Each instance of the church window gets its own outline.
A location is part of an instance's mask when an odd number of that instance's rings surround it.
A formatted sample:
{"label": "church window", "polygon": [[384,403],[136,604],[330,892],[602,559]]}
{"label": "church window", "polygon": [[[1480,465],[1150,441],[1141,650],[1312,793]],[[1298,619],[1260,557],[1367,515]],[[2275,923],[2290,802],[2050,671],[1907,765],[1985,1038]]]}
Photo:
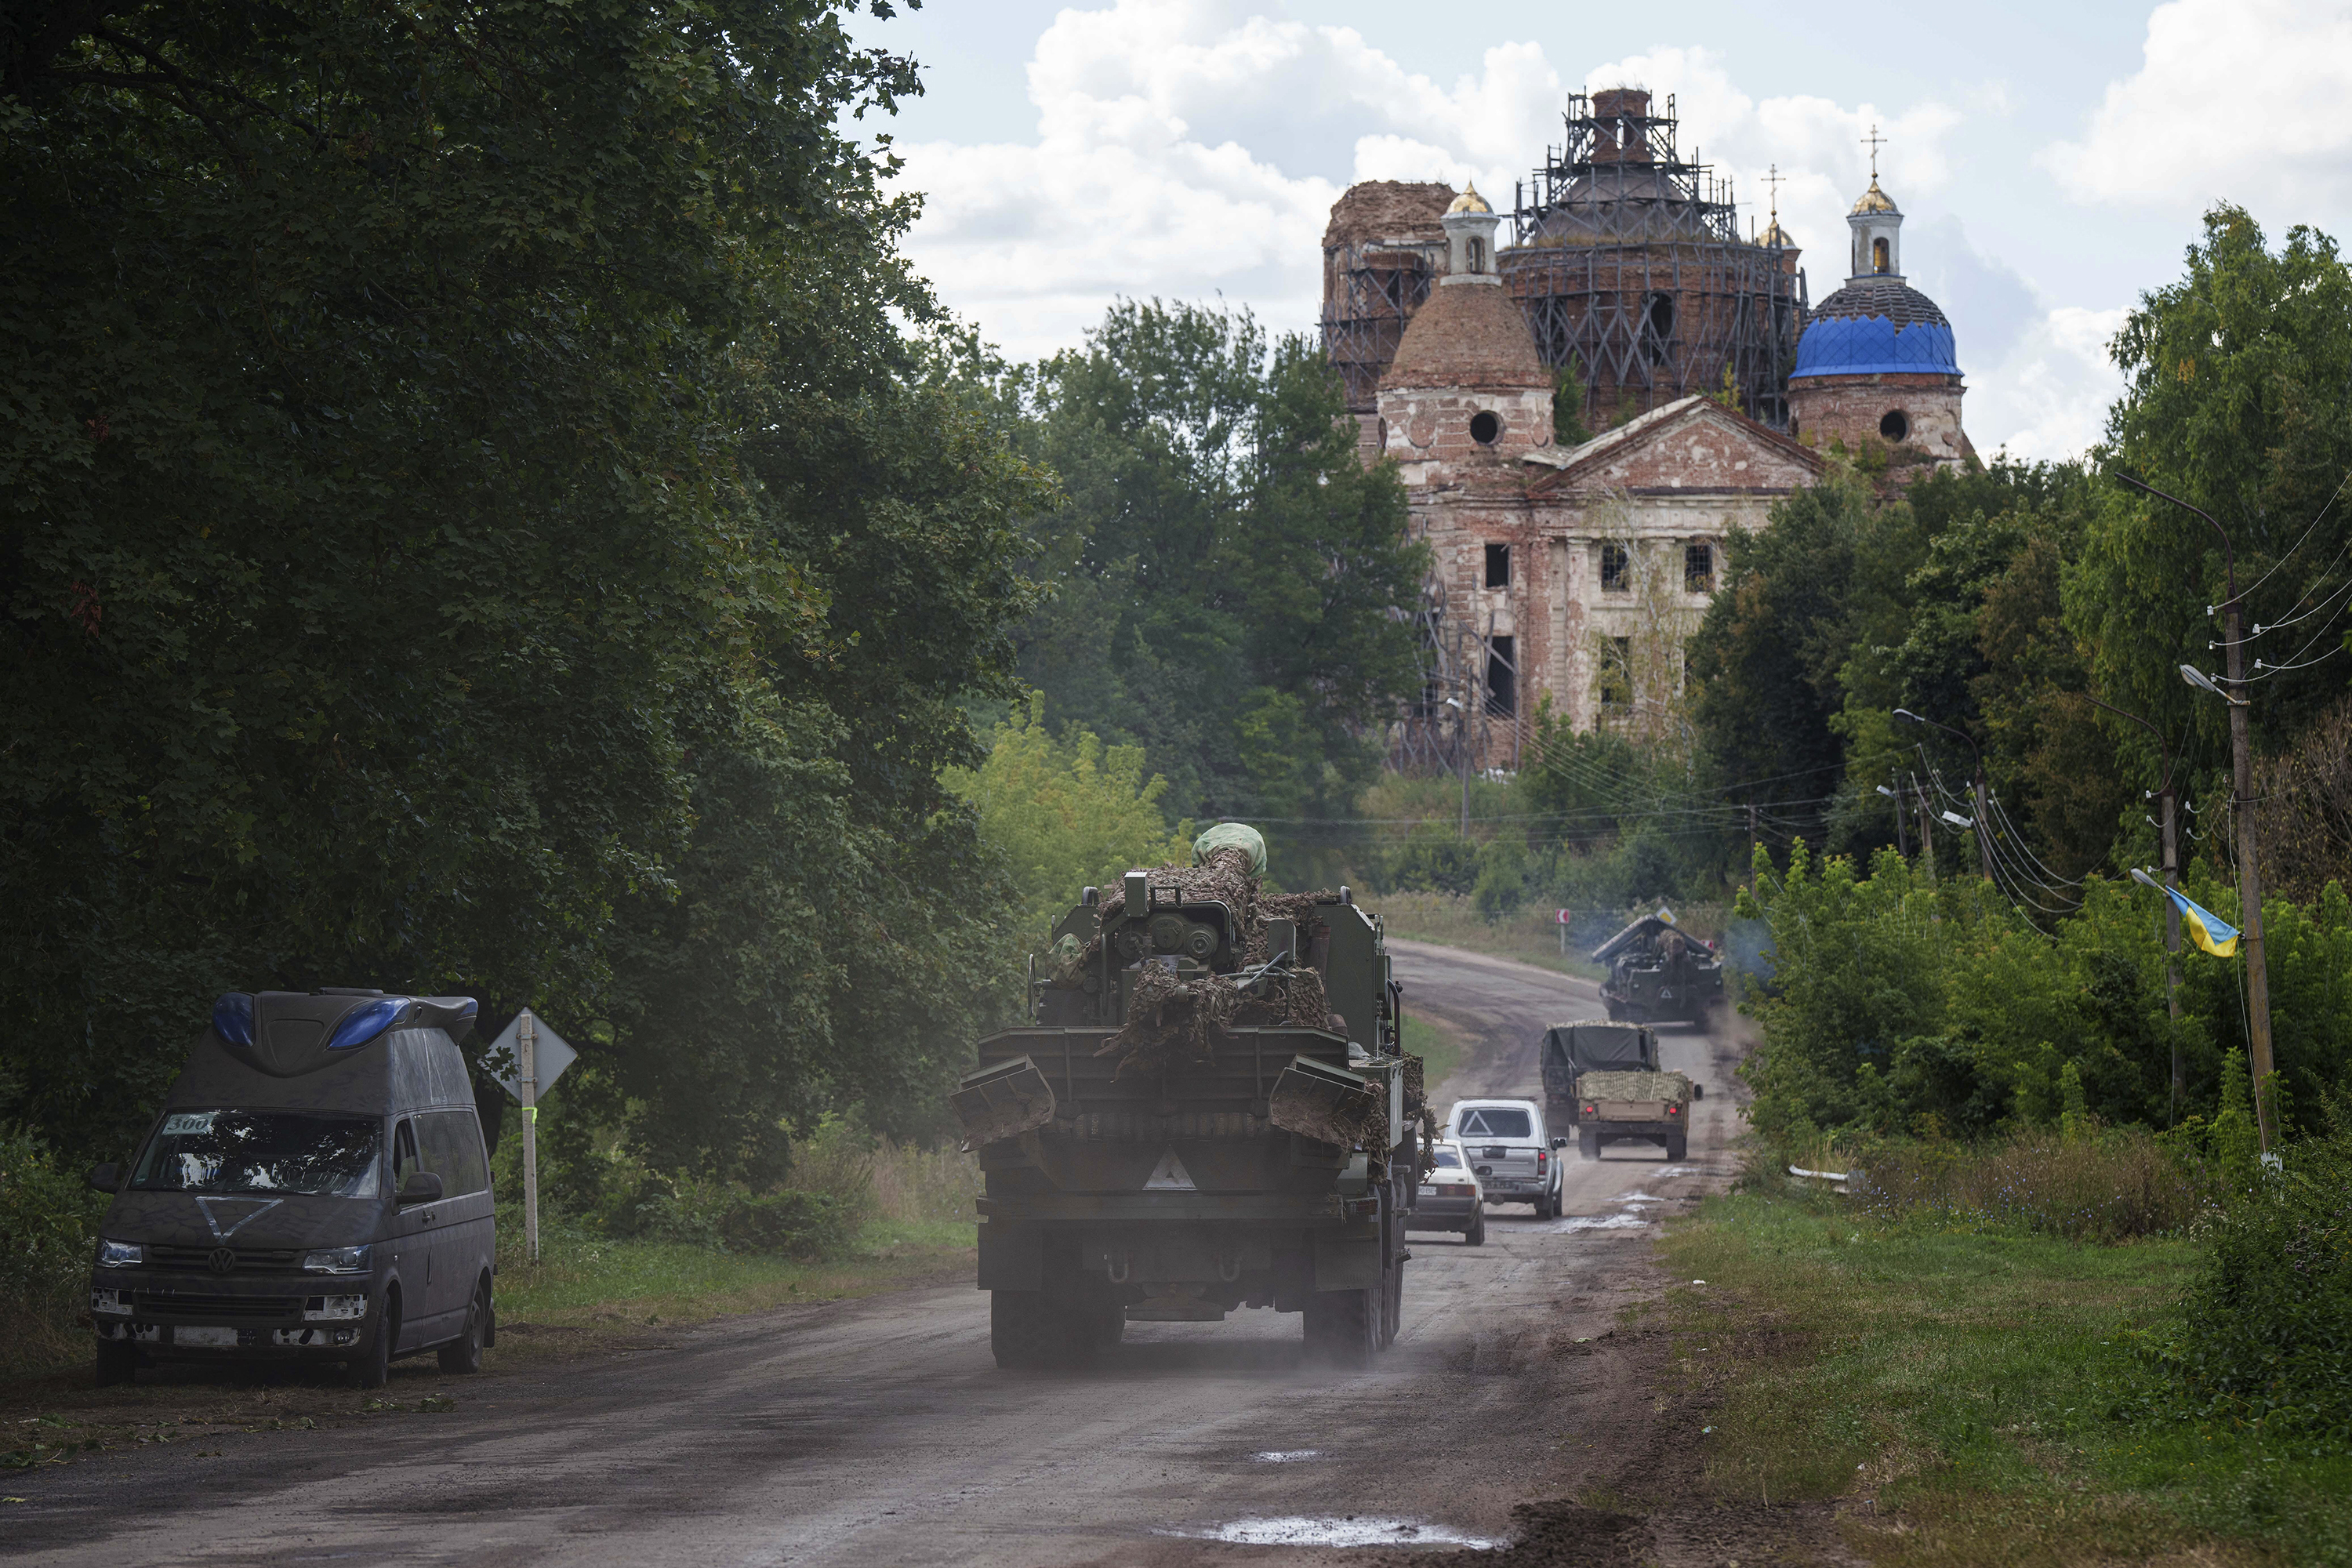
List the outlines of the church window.
{"label": "church window", "polygon": [[1474,440],[1483,445],[1492,445],[1502,432],[1502,424],[1497,415],[1491,411],[1481,410],[1471,418],[1469,428]]}
{"label": "church window", "polygon": [[1623,594],[1631,592],[1629,551],[1622,543],[1603,542],[1600,551],[1601,590],[1605,594]]}
{"label": "church window", "polygon": [[1594,692],[1597,703],[1604,711],[1629,709],[1633,701],[1630,637],[1613,637],[1601,638]]}
{"label": "church window", "polygon": [[1714,584],[1714,563],[1711,544],[1702,542],[1686,544],[1685,554],[1685,592],[1696,595],[1712,594]]}
{"label": "church window", "polygon": [[1507,543],[1489,543],[1485,546],[1485,586],[1490,589],[1509,587],[1510,583],[1510,546]]}
{"label": "church window", "polygon": [[1909,432],[1907,416],[1901,410],[1891,410],[1885,415],[1879,425],[1880,435],[1890,441],[1899,443],[1906,439]]}
{"label": "church window", "polygon": [[1515,637],[1496,636],[1488,638],[1486,710],[1489,715],[1510,718],[1516,714],[1516,685]]}
{"label": "church window", "polygon": [[1884,237],[1877,237],[1872,241],[1873,267],[1876,273],[1889,273],[1891,261],[1889,242]]}
{"label": "church window", "polygon": [[1468,269],[1473,274],[1484,273],[1485,264],[1483,241],[1475,237],[1467,240],[1466,251]]}
{"label": "church window", "polygon": [[1668,363],[1675,320],[1675,300],[1671,294],[1658,293],[1650,296],[1643,320],[1641,334],[1641,349],[1646,362],[1653,364],[1663,364]]}

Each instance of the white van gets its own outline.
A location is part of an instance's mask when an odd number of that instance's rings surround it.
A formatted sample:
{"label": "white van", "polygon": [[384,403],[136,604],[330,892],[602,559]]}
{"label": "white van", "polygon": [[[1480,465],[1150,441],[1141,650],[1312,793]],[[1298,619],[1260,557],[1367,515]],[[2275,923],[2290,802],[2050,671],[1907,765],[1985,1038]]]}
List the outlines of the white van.
{"label": "white van", "polygon": [[1486,1203],[1530,1202],[1538,1219],[1556,1218],[1561,1208],[1561,1163],[1557,1153],[1567,1142],[1549,1135],[1540,1104],[1528,1100],[1466,1100],[1454,1102],[1440,1138],[1459,1144],[1479,1177]]}

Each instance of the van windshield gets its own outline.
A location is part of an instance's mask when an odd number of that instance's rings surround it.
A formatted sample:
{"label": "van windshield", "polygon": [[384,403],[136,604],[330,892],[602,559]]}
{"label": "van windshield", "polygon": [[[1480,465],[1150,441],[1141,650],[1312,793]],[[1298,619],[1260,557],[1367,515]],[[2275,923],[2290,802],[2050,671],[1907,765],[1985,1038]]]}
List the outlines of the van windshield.
{"label": "van windshield", "polygon": [[1458,1136],[1511,1139],[1526,1139],[1531,1136],[1531,1119],[1526,1110],[1497,1107],[1484,1107],[1468,1110],[1463,1114],[1458,1130]]}
{"label": "van windshield", "polygon": [[381,1129],[375,1120],[290,1111],[225,1110],[170,1112],[142,1154],[130,1184],[135,1190],[236,1194],[262,1193],[368,1198],[377,1196]]}

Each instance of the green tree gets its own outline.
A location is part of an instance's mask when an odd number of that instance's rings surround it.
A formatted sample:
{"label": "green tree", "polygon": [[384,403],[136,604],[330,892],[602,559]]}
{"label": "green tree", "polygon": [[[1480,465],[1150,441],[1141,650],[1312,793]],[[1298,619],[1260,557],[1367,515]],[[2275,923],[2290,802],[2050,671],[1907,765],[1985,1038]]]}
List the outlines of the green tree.
{"label": "green tree", "polygon": [[[1024,447],[1062,478],[1069,504],[1039,522],[1043,550],[1036,574],[1056,595],[1022,631],[1021,673],[1047,695],[1054,712],[1112,741],[1141,745],[1170,781],[1169,810],[1190,817],[1343,816],[1378,763],[1371,739],[1418,679],[1410,628],[1394,612],[1417,601],[1425,552],[1409,541],[1402,490],[1390,465],[1364,468],[1339,383],[1315,344],[1294,335],[1271,342],[1247,312],[1132,300],[1114,306],[1087,344],[1015,375],[1006,395],[1021,407]],[[1279,875],[1297,841],[1276,833],[1272,843]]]}
{"label": "green tree", "polygon": [[972,816],[943,792],[940,765],[978,758],[959,702],[1013,691],[1007,626],[1030,603],[1012,568],[1049,488],[954,396],[925,333],[938,312],[894,249],[913,210],[838,126],[913,88],[908,62],[855,47],[824,1],[279,8],[205,4],[18,6],[0,36],[0,585],[12,655],[0,662],[0,942],[16,957],[0,986],[13,1072],[1,1107],[68,1146],[121,1146],[222,988],[355,982],[478,994],[491,1015],[535,1000],[584,1048],[577,1089],[665,1163],[772,1173],[784,1158],[778,1120],[831,1093],[893,1093],[915,1115],[939,1079],[940,1042],[970,1022],[992,894]]}
{"label": "green tree", "polygon": [[951,785],[977,811],[982,835],[1008,865],[1019,902],[1018,934],[1034,948],[1086,885],[1109,886],[1129,868],[1189,862],[1192,824],[1181,822],[1171,833],[1158,804],[1168,789],[1164,777],[1144,777],[1144,752],[1137,746],[1108,746],[1093,732],[1076,728],[1058,741],[1045,729],[1044,697],[1033,696],[1025,709],[994,730],[986,759],[977,769],[953,774]]}
{"label": "green tree", "polygon": [[[2295,666],[2339,647],[2339,629],[2324,606],[2351,576],[2352,511],[2331,500],[2352,464],[2352,275],[2330,237],[2300,226],[2273,251],[2249,214],[2225,204],[2209,213],[2180,281],[2144,295],[2112,346],[2127,387],[2108,416],[2106,456],[2123,469],[2208,511],[2230,532],[2248,627],[2266,626],[2247,650],[2247,665]],[[2208,610],[2227,597],[2221,543],[2209,526],[2179,508],[2106,484],[2065,587],[2066,625],[2093,653],[2090,674],[2102,693],[2189,742],[2191,768],[2218,776],[2227,770],[2226,712],[2185,686],[2175,670],[2184,659],[2218,671],[2223,621]],[[2274,738],[2300,728],[2344,689],[2343,670],[2329,660],[2262,678],[2251,689],[2256,735]],[[2122,726],[2116,732],[2152,786],[2157,767],[2153,750]]]}

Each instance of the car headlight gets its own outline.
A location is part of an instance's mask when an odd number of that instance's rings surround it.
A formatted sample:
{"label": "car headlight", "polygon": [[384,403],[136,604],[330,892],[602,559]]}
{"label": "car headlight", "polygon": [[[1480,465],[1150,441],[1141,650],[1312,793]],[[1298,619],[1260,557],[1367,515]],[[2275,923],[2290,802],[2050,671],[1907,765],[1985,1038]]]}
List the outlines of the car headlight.
{"label": "car headlight", "polygon": [[303,1256],[302,1268],[305,1272],[339,1275],[362,1273],[369,1268],[371,1247],[358,1246],[310,1250]]}
{"label": "car headlight", "polygon": [[142,1245],[101,1238],[100,1242],[96,1260],[97,1266],[102,1268],[115,1268],[144,1265],[144,1249]]}

